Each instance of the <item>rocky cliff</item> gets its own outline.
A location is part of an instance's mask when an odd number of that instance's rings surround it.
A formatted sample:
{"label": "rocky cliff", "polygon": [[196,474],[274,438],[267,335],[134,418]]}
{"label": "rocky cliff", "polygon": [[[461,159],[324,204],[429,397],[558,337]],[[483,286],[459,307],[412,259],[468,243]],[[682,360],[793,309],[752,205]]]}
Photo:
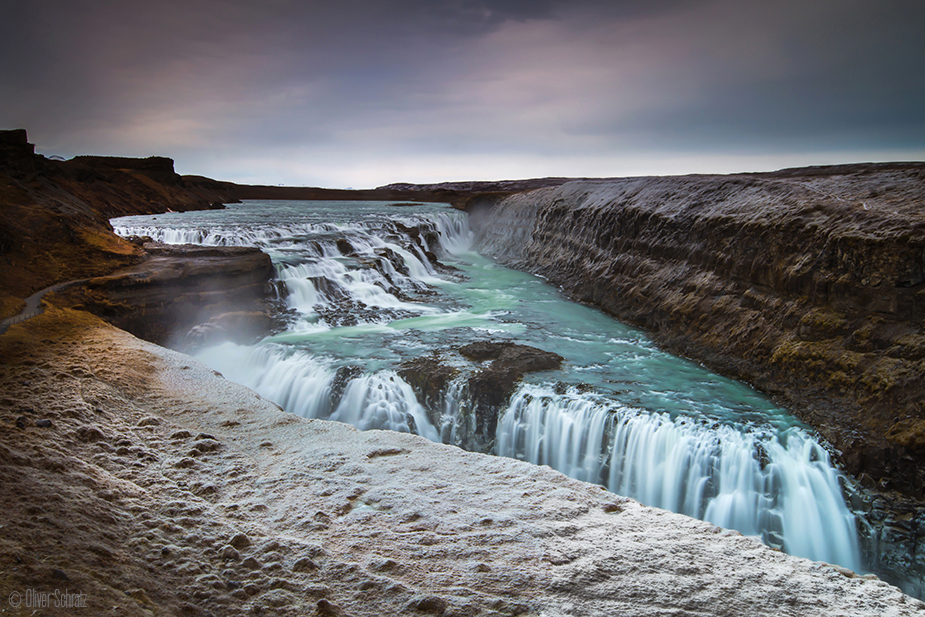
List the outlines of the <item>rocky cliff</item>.
{"label": "rocky cliff", "polygon": [[218,339],[229,339],[245,342],[268,333],[276,323],[274,316],[278,314],[268,287],[275,274],[270,257],[255,247],[210,247],[161,245],[146,243],[142,262],[107,275],[91,278],[57,294],[56,303],[88,311],[143,339],[176,348],[186,348]]}
{"label": "rocky cliff", "polygon": [[221,207],[222,202],[234,200],[234,196],[221,183],[203,178],[183,178],[174,172],[172,160],[161,157],[134,159],[115,157],[77,157],[68,161],[52,160],[35,154],[24,130],[0,131],[0,318],[13,314],[22,306],[22,299],[38,290],[59,282],[106,274],[138,261],[143,250],[112,233],[108,218],[123,215]]}
{"label": "rocky cliff", "polygon": [[664,346],[768,392],[817,429],[839,450],[846,469],[872,488],[921,498],[925,480],[925,193],[925,164],[894,164],[788,170],[777,174],[626,179],[602,182],[575,182],[516,195],[472,212],[483,249],[507,263],[541,274],[579,300],[600,307],[618,318],[645,327]]}

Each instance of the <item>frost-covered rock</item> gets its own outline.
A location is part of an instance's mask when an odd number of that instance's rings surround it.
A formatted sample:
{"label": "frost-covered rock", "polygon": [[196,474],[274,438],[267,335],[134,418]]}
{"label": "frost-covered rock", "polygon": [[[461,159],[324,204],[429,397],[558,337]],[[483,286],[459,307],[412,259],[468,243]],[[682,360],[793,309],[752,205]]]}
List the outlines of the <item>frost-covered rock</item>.
{"label": "frost-covered rock", "polygon": [[[373,615],[420,614],[459,615],[916,615],[925,611],[925,605],[881,581],[776,552],[753,540],[686,517],[647,507],[550,470],[514,460],[470,453],[411,435],[381,431],[360,432],[346,425],[299,418],[220,376],[187,356],[143,342],[81,313],[51,310],[0,335],[0,389],[4,394],[0,456],[0,489],[5,497],[0,562],[5,564],[4,592],[65,586],[84,595],[99,614],[115,605],[126,615],[174,614]],[[54,420],[50,428],[12,421],[16,415]],[[73,614],[73,609],[51,609],[48,614]]]}

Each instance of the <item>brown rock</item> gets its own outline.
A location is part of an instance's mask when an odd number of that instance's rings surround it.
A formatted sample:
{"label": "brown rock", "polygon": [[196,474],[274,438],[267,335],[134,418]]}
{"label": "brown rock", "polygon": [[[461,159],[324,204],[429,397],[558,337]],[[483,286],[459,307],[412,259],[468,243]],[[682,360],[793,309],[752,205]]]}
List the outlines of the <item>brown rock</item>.
{"label": "brown rock", "polygon": [[513,196],[471,214],[484,250],[508,263],[542,275],[568,291],[575,299],[598,306],[620,319],[647,328],[662,345],[679,354],[700,360],[715,370],[753,384],[784,402],[797,415],[820,430],[844,455],[842,461],[851,473],[866,475],[915,497],[925,488],[925,452],[919,445],[917,424],[925,419],[925,332],[922,325],[925,314],[925,214],[920,206],[925,195],[925,163],[901,163],[792,170],[771,174],[622,179],[602,182],[575,182]]}

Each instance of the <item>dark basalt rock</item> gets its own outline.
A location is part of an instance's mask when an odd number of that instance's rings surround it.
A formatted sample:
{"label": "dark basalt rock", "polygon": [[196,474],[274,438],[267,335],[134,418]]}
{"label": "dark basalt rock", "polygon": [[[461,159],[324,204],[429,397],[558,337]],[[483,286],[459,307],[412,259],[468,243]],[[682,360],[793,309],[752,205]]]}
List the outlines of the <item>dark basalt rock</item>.
{"label": "dark basalt rock", "polygon": [[478,363],[476,367],[459,366],[460,361],[449,361],[437,353],[403,362],[398,374],[411,385],[435,426],[441,426],[444,398],[451,382],[459,378],[466,380],[460,395],[461,399],[456,401],[463,416],[474,414],[474,432],[470,428],[470,423],[464,421],[457,429],[458,445],[470,450],[491,452],[499,414],[525,373],[560,368],[563,359],[560,355],[512,342],[495,342],[479,341],[462,346],[457,350],[462,358]]}
{"label": "dark basalt rock", "polygon": [[482,362],[489,360],[495,361],[492,366],[503,365],[517,370],[522,373],[537,371],[559,369],[564,359],[557,354],[528,346],[511,342],[501,342],[479,341],[462,346],[458,350],[461,355],[473,361]]}
{"label": "dark basalt rock", "polygon": [[352,244],[348,240],[344,238],[338,238],[336,241],[336,246],[338,250],[342,255],[349,256],[356,256],[356,251]]}
{"label": "dark basalt rock", "polygon": [[[373,250],[375,254],[382,259],[388,260],[396,271],[406,276],[410,273],[403,257],[391,249],[386,247],[380,247]],[[383,266],[377,260],[376,269],[388,279],[388,275]]]}
{"label": "dark basalt rock", "polygon": [[93,278],[62,293],[62,299],[74,307],[89,311],[141,338],[157,343],[181,347],[210,343],[220,339],[244,342],[263,336],[279,326],[272,285],[274,270],[269,257],[258,249],[247,247],[210,247],[145,244],[145,259],[140,263],[107,276]]}
{"label": "dark basalt rock", "polygon": [[363,368],[353,365],[339,367],[336,371],[335,376],[332,382],[329,400],[330,410],[332,411],[337,408],[348,384],[353,380],[363,375]]}
{"label": "dark basalt rock", "polygon": [[477,433],[484,435],[495,435],[500,407],[508,400],[525,373],[537,371],[558,369],[564,359],[558,354],[519,344],[508,342],[483,342],[470,343],[458,349],[459,353],[470,360],[488,364],[468,379],[468,390],[475,407]]}
{"label": "dark basalt rock", "polygon": [[439,414],[443,407],[444,396],[450,383],[460,372],[459,368],[448,364],[438,353],[432,355],[415,358],[402,363],[398,371],[399,376],[412,386],[419,400],[428,412],[431,422],[436,426],[440,426]]}

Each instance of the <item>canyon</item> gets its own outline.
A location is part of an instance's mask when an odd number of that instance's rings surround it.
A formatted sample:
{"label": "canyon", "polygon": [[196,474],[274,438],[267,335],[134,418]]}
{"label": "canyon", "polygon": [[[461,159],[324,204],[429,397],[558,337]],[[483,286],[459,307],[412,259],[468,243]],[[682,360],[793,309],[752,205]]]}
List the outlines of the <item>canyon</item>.
{"label": "canyon", "polygon": [[[637,504],[544,468],[431,443],[414,436],[301,419],[215,374],[186,356],[159,348],[89,316],[86,309],[143,338],[165,344],[168,331],[191,329],[208,336],[245,330],[245,339],[272,331],[280,310],[273,305],[273,273],[259,251],[165,246],[112,234],[109,217],[218,206],[238,199],[283,197],[278,187],[247,187],[176,175],[170,160],[85,157],[57,163],[33,154],[23,132],[10,132],[0,147],[3,316],[13,315],[29,293],[65,280],[88,280],[47,297],[45,314],[14,326],[0,338],[4,395],[3,491],[16,496],[3,542],[4,590],[67,582],[132,614],[577,614],[781,614],[917,614],[924,606],[871,576],[780,554],[736,533]],[[353,196],[292,188],[290,197],[443,200],[468,210],[484,250],[506,263],[541,274],[577,299],[648,329],[661,345],[769,392],[826,437],[843,463],[877,499],[888,499],[889,528],[908,534],[909,560],[916,563],[919,521],[921,378],[923,165],[817,169],[742,176],[591,180],[548,179],[517,184],[396,185]],[[461,348],[474,361],[522,353],[523,349]],[[501,382],[519,379],[516,368],[502,371]],[[509,395],[489,386],[486,401]],[[212,303],[207,315],[190,309]]]}
{"label": "canyon", "polygon": [[516,195],[471,213],[487,253],[507,263],[542,275],[580,301],[601,307],[619,319],[644,327],[665,347],[768,392],[825,436],[839,452],[845,468],[870,487],[921,499],[925,468],[925,243],[925,164],[820,168],[757,175],[629,179],[601,182],[576,182]]}

